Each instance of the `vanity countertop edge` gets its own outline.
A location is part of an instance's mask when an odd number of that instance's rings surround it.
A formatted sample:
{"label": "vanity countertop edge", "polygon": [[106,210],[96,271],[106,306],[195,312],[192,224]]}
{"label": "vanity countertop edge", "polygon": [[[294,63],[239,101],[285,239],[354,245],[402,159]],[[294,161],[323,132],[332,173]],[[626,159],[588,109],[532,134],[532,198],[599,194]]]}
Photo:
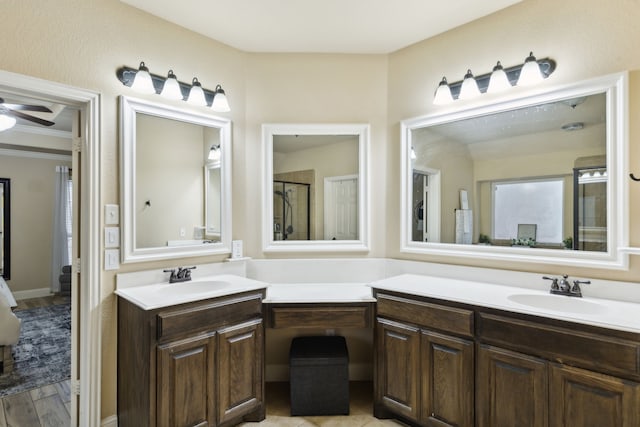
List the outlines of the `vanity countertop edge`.
{"label": "vanity countertop edge", "polygon": [[[394,292],[452,302],[522,314],[530,315],[635,333],[640,333],[640,304],[597,298],[580,298],[557,295],[552,295],[547,291],[513,286],[497,285],[489,283],[413,274],[402,274],[370,283],[369,286],[379,291]],[[565,298],[568,306],[574,301],[576,305],[584,303],[602,308],[602,312],[594,313],[569,312],[538,307],[533,307],[515,302],[511,298],[520,295],[530,295],[534,297],[553,298]]]}

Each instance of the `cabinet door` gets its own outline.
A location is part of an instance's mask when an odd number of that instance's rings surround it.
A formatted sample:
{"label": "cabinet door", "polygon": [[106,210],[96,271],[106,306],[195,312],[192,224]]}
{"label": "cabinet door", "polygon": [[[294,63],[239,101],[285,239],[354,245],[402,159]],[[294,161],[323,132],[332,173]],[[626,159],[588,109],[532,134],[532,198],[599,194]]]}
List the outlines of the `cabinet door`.
{"label": "cabinet door", "polygon": [[218,331],[218,422],[222,423],[247,414],[255,410],[262,404],[264,391],[263,386],[264,343],[262,318]]}
{"label": "cabinet door", "polygon": [[418,328],[413,327],[382,319],[377,320],[377,349],[376,356],[377,374],[376,383],[377,403],[404,417],[414,420],[418,420],[419,415],[418,411],[419,363],[420,337]]}
{"label": "cabinet door", "polygon": [[159,346],[157,352],[157,426],[168,427],[215,426],[214,393],[215,374],[214,376],[215,340],[215,333],[209,333]]}
{"label": "cabinet door", "polygon": [[553,364],[551,368],[550,383],[550,422],[553,426],[564,427],[636,427],[640,425],[640,384],[627,381],[617,378],[580,369]]}
{"label": "cabinet door", "polygon": [[[477,353],[476,380],[476,422],[478,427],[548,427],[548,399],[547,362],[537,358],[489,346],[479,345]],[[558,425],[551,423],[554,427]]]}
{"label": "cabinet door", "polygon": [[420,356],[421,362],[421,406],[422,420],[429,426],[473,426],[474,414],[474,343],[469,341],[428,331],[422,331]]}

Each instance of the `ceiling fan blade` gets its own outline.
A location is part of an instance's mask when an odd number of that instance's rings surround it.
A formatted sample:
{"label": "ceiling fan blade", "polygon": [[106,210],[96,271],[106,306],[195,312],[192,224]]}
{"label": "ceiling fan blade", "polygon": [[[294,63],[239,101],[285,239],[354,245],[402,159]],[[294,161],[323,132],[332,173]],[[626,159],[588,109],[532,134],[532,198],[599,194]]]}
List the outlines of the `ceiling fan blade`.
{"label": "ceiling fan blade", "polygon": [[41,112],[52,113],[52,110],[47,107],[43,106],[34,105],[16,104],[11,104],[5,103],[4,105],[8,108],[12,110],[19,110],[28,111]]}
{"label": "ceiling fan blade", "polygon": [[30,121],[45,126],[51,126],[55,124],[54,122],[46,120],[26,114],[22,113],[18,111],[8,110],[7,114],[14,116],[14,117]]}

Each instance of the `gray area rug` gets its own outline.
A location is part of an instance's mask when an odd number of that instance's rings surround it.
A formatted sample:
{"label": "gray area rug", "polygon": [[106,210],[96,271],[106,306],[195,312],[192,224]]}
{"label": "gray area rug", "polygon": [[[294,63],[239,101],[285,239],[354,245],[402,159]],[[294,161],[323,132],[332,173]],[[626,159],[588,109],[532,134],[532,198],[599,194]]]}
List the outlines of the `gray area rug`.
{"label": "gray area rug", "polygon": [[9,395],[65,380],[70,378],[71,348],[71,321],[70,304],[61,304],[18,311],[14,312],[22,321],[19,343],[13,347],[14,367],[12,372],[0,375],[0,396]]}

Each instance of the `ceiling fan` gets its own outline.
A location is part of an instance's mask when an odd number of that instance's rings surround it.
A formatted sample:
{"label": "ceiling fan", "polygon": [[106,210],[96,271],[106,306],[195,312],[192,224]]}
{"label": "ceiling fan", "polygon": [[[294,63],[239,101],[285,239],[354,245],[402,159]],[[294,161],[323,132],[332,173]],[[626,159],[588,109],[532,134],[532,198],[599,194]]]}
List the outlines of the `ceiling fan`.
{"label": "ceiling fan", "polygon": [[55,124],[54,122],[22,112],[23,111],[27,111],[41,113],[52,113],[52,110],[44,106],[34,105],[5,103],[4,99],[0,97],[0,131],[8,129],[14,126],[16,122],[16,118],[27,120],[44,126],[51,126]]}

